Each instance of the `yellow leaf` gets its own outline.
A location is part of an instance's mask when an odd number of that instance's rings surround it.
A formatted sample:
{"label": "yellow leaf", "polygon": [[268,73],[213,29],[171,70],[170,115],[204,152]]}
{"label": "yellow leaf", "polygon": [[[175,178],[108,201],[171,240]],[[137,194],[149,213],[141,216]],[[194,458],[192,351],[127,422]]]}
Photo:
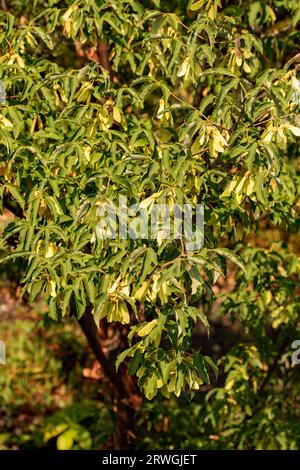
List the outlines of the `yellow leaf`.
{"label": "yellow leaf", "polygon": [[213,144],[213,148],[215,152],[222,153],[228,145],[227,141],[219,131],[220,130],[214,129],[212,132]]}
{"label": "yellow leaf", "polygon": [[236,56],[236,63],[238,67],[241,67],[242,63],[242,57],[240,56]]}
{"label": "yellow leaf", "polygon": [[162,119],[163,118],[163,114],[162,114],[165,108],[165,100],[162,98],[160,98],[159,103],[159,107],[157,113],[157,115],[158,119]]}
{"label": "yellow leaf", "polygon": [[159,298],[161,302],[162,305],[166,304],[168,301],[168,292],[169,294],[168,284],[169,283],[165,282],[161,285],[161,287],[159,291]]}
{"label": "yellow leaf", "polygon": [[87,146],[85,146],[84,149],[84,156],[89,163],[90,161],[91,147]]}
{"label": "yellow leaf", "polygon": [[187,57],[182,64],[178,71],[177,76],[178,78],[186,76],[187,72],[188,74],[189,66],[189,57]]}
{"label": "yellow leaf", "polygon": [[6,118],[1,114],[0,115],[0,123],[4,125],[4,127],[11,128],[13,127],[13,124]]}
{"label": "yellow leaf", "polygon": [[245,60],[243,66],[245,72],[247,73],[251,73],[251,69],[247,62]]}
{"label": "yellow leaf", "polygon": [[8,60],[8,65],[15,64],[13,63],[17,62],[20,68],[24,68],[25,65],[23,59],[17,54],[12,54],[10,57],[9,62]]}
{"label": "yellow leaf", "polygon": [[193,4],[190,8],[191,11],[196,11],[200,9],[206,2],[205,0],[199,0]]}
{"label": "yellow leaf", "polygon": [[271,128],[268,129],[263,133],[262,138],[262,142],[271,142],[273,134],[274,134],[273,128],[269,129]]}
{"label": "yellow leaf", "polygon": [[162,191],[160,191],[155,193],[154,193],[149,197],[145,199],[139,204],[139,208],[147,208],[153,205],[158,197],[161,195]]}
{"label": "yellow leaf", "polygon": [[153,329],[157,324],[159,320],[155,319],[148,323],[144,326],[137,332],[140,337],[143,337],[148,335]]}
{"label": "yellow leaf", "polygon": [[158,389],[163,387],[164,384],[162,379],[158,379],[157,382],[157,387]]}
{"label": "yellow leaf", "polygon": [[157,233],[157,242],[158,246],[161,246],[164,241],[167,237],[167,231],[165,230],[159,230]]}
{"label": "yellow leaf", "polygon": [[51,288],[50,292],[50,296],[52,297],[56,297],[56,284],[52,279],[50,282],[50,288]]}
{"label": "yellow leaf", "polygon": [[62,17],[64,21],[67,21],[70,17],[72,14],[73,13],[78,9],[78,6],[74,5],[70,6],[72,7],[69,7]]}
{"label": "yellow leaf", "polygon": [[45,258],[51,258],[56,252],[56,245],[54,243],[50,242],[48,248],[48,249],[45,255]]}
{"label": "yellow leaf", "polygon": [[148,282],[144,281],[140,287],[137,290],[133,296],[133,298],[140,301],[144,300],[147,294],[148,288]]}
{"label": "yellow leaf", "polygon": [[57,449],[60,450],[69,450],[71,449],[73,445],[74,439],[76,436],[76,431],[73,429],[68,429],[68,430],[61,434],[59,436],[57,439]]}
{"label": "yellow leaf", "polygon": [[289,125],[288,128],[295,136],[300,136],[300,128],[297,127],[292,125]]}
{"label": "yellow leaf", "polygon": [[208,12],[208,16],[212,21],[216,18],[217,12],[217,7],[214,3],[209,10]]}
{"label": "yellow leaf", "polygon": [[244,185],[247,179],[248,174],[245,174],[240,181],[237,186],[235,190],[235,193],[239,194],[239,193],[243,192]]}
{"label": "yellow leaf", "polygon": [[253,178],[251,177],[252,176],[248,177],[244,187],[246,195],[249,196],[252,194],[253,194],[255,186],[255,182]]}
{"label": "yellow leaf", "polygon": [[98,311],[97,314],[99,314],[99,320],[106,317],[110,306],[110,301],[107,300],[100,306]]}
{"label": "yellow leaf", "polygon": [[235,382],[235,381],[236,380],[232,379],[228,381],[225,386],[225,390],[229,391],[233,386]]}
{"label": "yellow leaf", "polygon": [[113,109],[113,117],[114,121],[117,121],[115,122],[120,123],[122,119],[122,117],[119,109],[118,106],[114,106]]}
{"label": "yellow leaf", "polygon": [[151,294],[149,292],[149,297],[151,301],[154,301],[156,299],[158,292],[158,286],[157,286],[160,275],[154,274],[152,277],[153,282]]}
{"label": "yellow leaf", "polygon": [[125,301],[121,300],[122,301],[119,301],[117,305],[118,313],[118,318],[121,324],[126,324],[130,323],[130,317],[128,309],[126,304]]}
{"label": "yellow leaf", "polygon": [[106,317],[108,322],[112,322],[116,321],[116,316],[117,318],[116,311],[116,302],[109,302],[108,309],[107,308],[107,313]]}

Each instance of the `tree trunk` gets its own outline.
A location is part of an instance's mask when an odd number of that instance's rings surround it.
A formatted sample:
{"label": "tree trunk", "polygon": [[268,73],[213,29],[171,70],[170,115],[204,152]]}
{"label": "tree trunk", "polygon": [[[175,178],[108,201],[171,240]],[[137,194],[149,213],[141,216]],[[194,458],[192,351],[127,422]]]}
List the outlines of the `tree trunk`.
{"label": "tree trunk", "polygon": [[113,405],[113,410],[115,414],[115,430],[113,438],[113,447],[118,450],[129,449],[132,445],[134,438],[134,410],[131,403],[132,394],[130,390],[130,384],[125,384],[128,375],[116,372],[114,363],[109,361],[102,349],[99,334],[99,330],[89,309],[86,309],[85,313],[78,321],[81,328],[86,337],[91,348],[103,371],[109,380],[111,387],[111,397]]}

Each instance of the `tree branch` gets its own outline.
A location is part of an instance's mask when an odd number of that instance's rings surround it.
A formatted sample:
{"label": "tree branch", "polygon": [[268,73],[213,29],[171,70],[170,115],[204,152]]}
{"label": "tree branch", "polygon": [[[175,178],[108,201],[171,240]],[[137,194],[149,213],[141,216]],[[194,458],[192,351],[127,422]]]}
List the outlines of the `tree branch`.
{"label": "tree branch", "polygon": [[115,371],[114,363],[109,361],[105,355],[102,349],[98,332],[98,328],[89,307],[78,321],[78,322],[87,339],[90,346],[105,374],[109,379],[113,387],[113,392],[115,396],[113,412],[115,413],[115,431],[113,437],[113,448],[116,450],[126,449],[131,448],[132,442],[136,437],[133,431],[134,429],[134,408],[132,403],[130,390],[127,390],[121,376]]}
{"label": "tree branch", "polygon": [[7,3],[6,5],[6,0],[1,0],[1,9],[6,12],[8,12]]}
{"label": "tree branch", "polygon": [[117,373],[115,369],[113,364],[108,360],[103,351],[101,346],[100,339],[98,333],[98,328],[96,324],[93,316],[88,308],[82,316],[78,321],[81,328],[84,333],[91,348],[103,370],[105,374],[109,379],[113,385],[116,396],[119,400],[121,399],[128,398],[128,394],[123,382],[120,377]]}

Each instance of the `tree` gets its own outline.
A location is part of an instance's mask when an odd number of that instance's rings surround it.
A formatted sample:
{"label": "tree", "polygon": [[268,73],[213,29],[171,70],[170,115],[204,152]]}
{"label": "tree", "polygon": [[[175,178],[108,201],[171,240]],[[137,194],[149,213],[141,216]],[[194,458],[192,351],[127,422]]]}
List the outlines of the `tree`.
{"label": "tree", "polygon": [[[273,246],[271,250],[249,245],[249,237],[264,224],[293,232],[299,230],[299,171],[296,141],[300,134],[297,29],[300,13],[299,0],[239,1],[164,1],[106,0],[29,2],[2,2],[0,76],[6,92],[6,100],[1,103],[0,124],[1,159],[0,182],[1,205],[15,213],[16,219],[8,226],[1,246],[10,250],[1,261],[26,260],[26,270],[22,273],[23,293],[28,293],[30,303],[41,293],[47,299],[50,318],[58,322],[64,315],[77,318],[99,362],[110,381],[116,416],[115,448],[132,445],[134,409],[140,393],[150,400],[158,394],[167,397],[188,391],[195,393],[217,376],[217,367],[212,358],[193,346],[193,332],[197,322],[202,322],[209,335],[209,310],[215,299],[214,286],[220,276],[227,276],[228,262],[236,277],[235,288],[223,304],[225,311],[237,316],[252,336],[255,350],[247,350],[244,365],[262,364],[258,382],[252,391],[253,405],[245,421],[255,413],[256,403],[294,337],[295,328],[299,323],[299,259],[281,246]],[[136,204],[150,215],[154,205],[161,204],[168,207],[203,204],[205,218],[204,245],[192,251],[187,248],[188,238],[167,237],[158,218],[156,238],[99,238],[101,211],[118,207],[121,196],[126,199],[128,207]],[[116,350],[104,353],[103,342],[111,333],[119,338]],[[231,384],[237,382],[240,369],[230,375]],[[232,360],[240,364],[238,353]],[[135,218],[129,210],[129,222]]]}

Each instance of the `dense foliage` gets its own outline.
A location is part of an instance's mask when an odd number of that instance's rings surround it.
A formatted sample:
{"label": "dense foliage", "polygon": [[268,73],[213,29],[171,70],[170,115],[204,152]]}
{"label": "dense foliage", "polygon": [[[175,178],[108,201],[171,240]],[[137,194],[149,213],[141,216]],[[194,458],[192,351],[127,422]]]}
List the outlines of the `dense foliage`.
{"label": "dense foliage", "polygon": [[[297,139],[300,135],[299,31],[300,0],[238,1],[159,1],[112,0],[50,1],[12,1],[0,15],[0,77],[6,89],[6,100],[0,104],[0,192],[2,205],[16,213],[16,219],[7,227],[1,242],[4,263],[26,258],[26,270],[22,275],[23,291],[32,303],[42,293],[48,301],[49,316],[55,321],[70,315],[80,319],[88,310],[105,328],[110,323],[128,337],[128,345],[118,351],[117,367],[125,361],[147,399],[190,393],[196,396],[212,382],[218,385],[210,389],[200,410],[207,429],[217,427],[217,445],[221,447],[296,448],[299,444],[299,384],[296,380],[297,368],[291,366],[291,343],[299,336],[299,253],[292,253],[286,240],[257,246],[257,232],[274,226],[288,234],[299,231],[299,163]],[[143,203],[150,213],[153,204],[204,204],[204,247],[193,252],[186,250],[186,240],[165,239],[162,229],[156,239],[98,239],[99,208],[118,204],[119,196],[126,196],[129,205]],[[215,355],[203,352],[193,341],[195,326],[200,322],[209,334],[212,308],[220,275],[226,278],[230,271],[235,276],[232,292],[220,292],[221,310],[232,317],[247,339],[221,358],[219,380]]]}

